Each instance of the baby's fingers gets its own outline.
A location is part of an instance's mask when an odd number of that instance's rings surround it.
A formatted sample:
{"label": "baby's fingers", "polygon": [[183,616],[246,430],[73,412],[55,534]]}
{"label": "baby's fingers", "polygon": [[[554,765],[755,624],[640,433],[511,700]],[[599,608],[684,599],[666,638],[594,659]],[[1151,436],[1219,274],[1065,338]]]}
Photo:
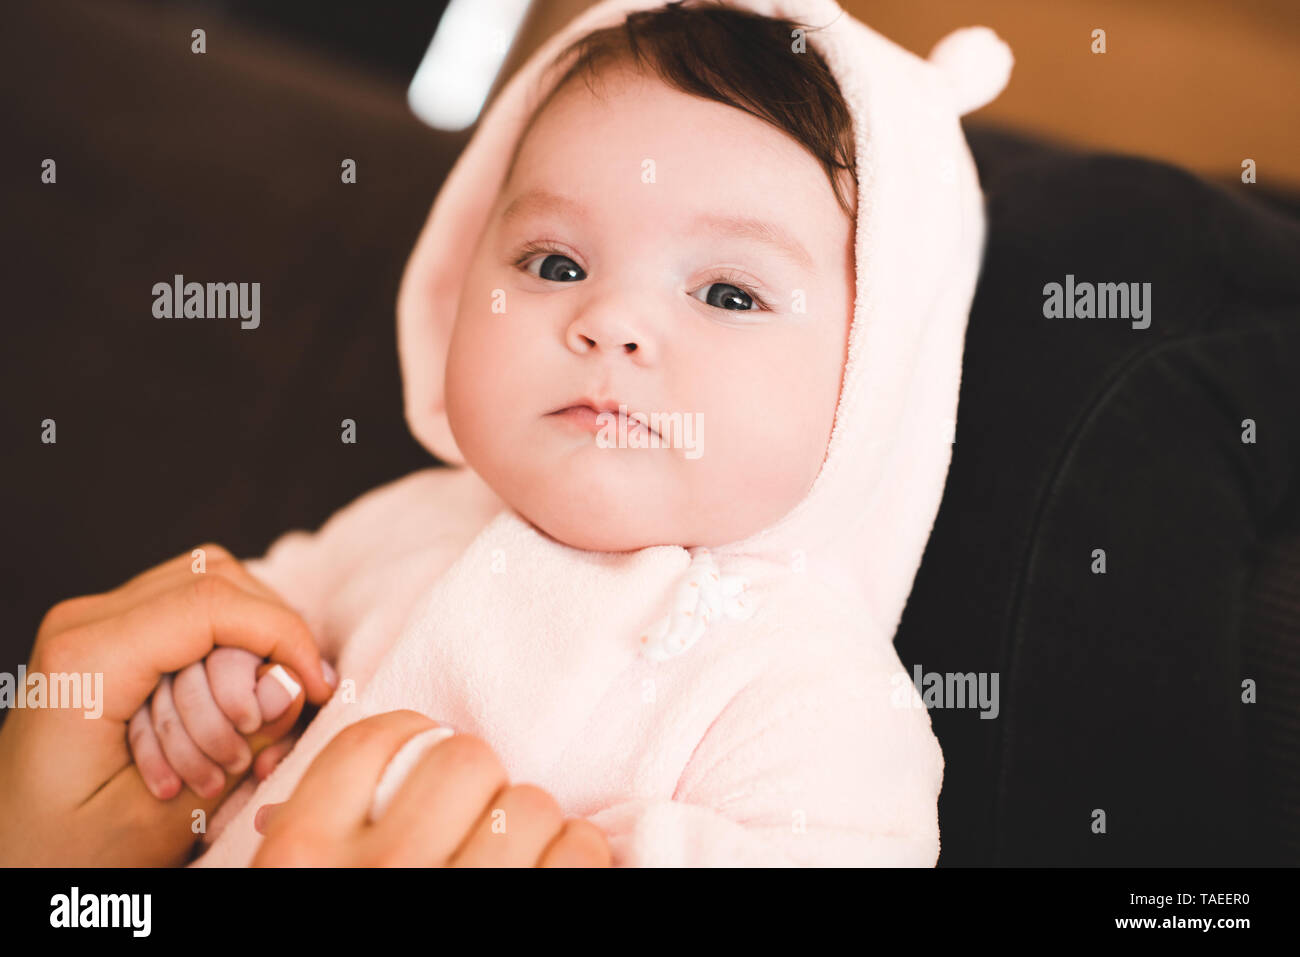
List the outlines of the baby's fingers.
{"label": "baby's fingers", "polygon": [[298,739],[298,735],[292,734],[281,739],[260,752],[254,762],[252,769],[255,779],[259,781],[265,780],[285,756],[292,750]]}
{"label": "baby's fingers", "polygon": [[210,798],[217,796],[225,786],[226,779],[222,768],[207,758],[190,737],[175,707],[172,691],[173,676],[165,675],[157,686],[152,697],[152,725],[157,735],[166,760],[188,787],[201,797]]}
{"label": "baby's fingers", "polygon": [[173,694],[174,704],[189,737],[205,755],[220,764],[232,775],[241,775],[252,762],[252,754],[248,746],[219,706],[209,685],[205,663],[200,661],[186,667],[176,674],[173,680]]}
{"label": "baby's fingers", "polygon": [[160,800],[168,800],[178,794],[182,786],[182,782],[165,759],[156,733],[153,727],[150,712],[150,706],[147,702],[137,711],[128,724],[127,730],[129,750],[143,780],[151,793]]}
{"label": "baby's fingers", "polygon": [[209,687],[218,707],[243,735],[253,734],[263,724],[264,718],[255,690],[258,668],[263,662],[259,656],[240,648],[222,647],[212,651],[205,660],[206,673]]}
{"label": "baby's fingers", "polygon": [[[297,675],[282,666],[263,663],[260,667],[257,686],[257,696],[264,714],[279,714],[269,719],[247,740],[255,756],[283,739],[294,730],[306,703],[306,699]],[[297,689],[293,699],[287,697],[292,689]]]}

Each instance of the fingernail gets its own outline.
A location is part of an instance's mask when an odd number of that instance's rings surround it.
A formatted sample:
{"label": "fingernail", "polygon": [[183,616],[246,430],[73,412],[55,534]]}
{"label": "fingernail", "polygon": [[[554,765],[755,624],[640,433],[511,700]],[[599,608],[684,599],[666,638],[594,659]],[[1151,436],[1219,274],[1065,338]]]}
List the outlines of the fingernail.
{"label": "fingernail", "polygon": [[336,688],[338,683],[338,677],[337,673],[333,667],[329,662],[322,659],[322,672],[325,682],[332,688]]}
{"label": "fingernail", "polygon": [[260,708],[245,711],[236,722],[236,727],[242,735],[250,735],[257,731],[261,726],[263,722],[261,713]]}
{"label": "fingernail", "polygon": [[226,765],[227,772],[234,775],[238,775],[247,770],[253,759],[251,749],[241,739],[240,743],[242,748],[238,757],[233,761]]}
{"label": "fingernail", "polygon": [[268,671],[257,683],[256,692],[264,722],[274,721],[285,712],[301,691],[301,687],[288,673],[283,667],[277,664]]}
{"label": "fingernail", "polygon": [[369,812],[369,820],[375,822],[383,815],[412,768],[425,752],[442,741],[456,734],[455,729],[448,725],[440,725],[417,734],[407,741],[390,760],[375,787]]}
{"label": "fingernail", "polygon": [[212,776],[208,777],[202,787],[201,796],[205,798],[213,798],[220,794],[225,784],[225,776],[219,772],[215,772]]}
{"label": "fingernail", "polygon": [[170,777],[160,782],[153,782],[149,783],[149,788],[156,798],[164,801],[169,800],[179,792],[181,784],[178,778],[174,777]]}

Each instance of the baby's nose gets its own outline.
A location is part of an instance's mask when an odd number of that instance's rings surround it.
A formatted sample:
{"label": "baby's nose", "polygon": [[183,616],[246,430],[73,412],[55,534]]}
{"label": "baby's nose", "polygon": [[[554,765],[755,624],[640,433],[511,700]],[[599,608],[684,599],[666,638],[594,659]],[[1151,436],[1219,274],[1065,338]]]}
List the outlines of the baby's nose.
{"label": "baby's nose", "polygon": [[578,354],[597,352],[636,354],[639,360],[647,359],[646,340],[630,322],[617,318],[606,318],[595,320],[585,316],[574,320],[566,330],[566,343],[571,350]]}
{"label": "baby's nose", "polygon": [[[602,343],[586,334],[582,333],[574,333],[571,339],[570,345],[575,347],[577,351],[588,351],[605,348]],[[622,350],[628,354],[638,350],[638,343],[634,341],[621,343]]]}

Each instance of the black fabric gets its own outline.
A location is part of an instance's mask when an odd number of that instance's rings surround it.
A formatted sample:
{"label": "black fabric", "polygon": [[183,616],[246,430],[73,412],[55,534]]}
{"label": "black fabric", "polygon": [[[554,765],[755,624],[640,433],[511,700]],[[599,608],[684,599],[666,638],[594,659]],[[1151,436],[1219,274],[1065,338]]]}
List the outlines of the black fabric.
{"label": "black fabric", "polygon": [[1251,773],[1250,787],[1258,798],[1251,810],[1255,841],[1261,863],[1294,865],[1300,857],[1300,725],[1300,531],[1266,544],[1250,584],[1242,633],[1243,674],[1258,677],[1258,706],[1246,710],[1245,728]]}
{"label": "black fabric", "polygon": [[[1283,735],[1276,658],[1256,653],[1243,665],[1242,622],[1261,557],[1295,525],[1300,469],[1300,231],[1296,224],[1243,196],[1234,196],[1171,167],[1134,159],[1029,148],[994,131],[970,131],[988,198],[990,241],[968,333],[953,463],[939,516],[895,643],[905,664],[929,672],[998,672],[1001,713],[992,720],[969,708],[930,711],[947,762],[940,812],[943,864],[1193,864],[1258,862],[1276,855],[1275,835],[1259,832],[1259,808],[1274,805],[1273,822],[1300,811],[1280,809],[1268,770],[1251,769],[1250,726],[1262,713],[1242,700],[1244,679],[1254,679],[1270,695],[1264,727]],[[1152,283],[1150,329],[1118,319],[1044,319],[1044,284],[1075,281]],[[1244,418],[1256,422],[1257,443],[1242,443]],[[1105,550],[1105,574],[1094,574],[1094,548]],[[1105,833],[1093,832],[1095,811],[1105,813]]]}

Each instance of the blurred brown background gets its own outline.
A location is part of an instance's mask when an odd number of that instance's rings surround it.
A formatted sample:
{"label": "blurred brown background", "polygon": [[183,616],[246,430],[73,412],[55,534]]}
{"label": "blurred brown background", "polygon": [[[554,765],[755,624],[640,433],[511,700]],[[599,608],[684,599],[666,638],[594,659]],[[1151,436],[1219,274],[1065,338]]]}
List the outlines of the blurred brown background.
{"label": "blurred brown background", "polygon": [[[947,33],[962,26],[983,25],[994,29],[1011,47],[1017,60],[1007,91],[978,114],[984,120],[1023,129],[1060,142],[1163,159],[1214,179],[1240,175],[1242,159],[1255,159],[1261,186],[1300,188],[1300,4],[1289,0],[964,0],[840,0],[845,10],[904,47],[923,57]],[[591,4],[590,0],[537,0],[505,73],[564,22]],[[1091,53],[1093,29],[1106,30],[1106,54]]]}

